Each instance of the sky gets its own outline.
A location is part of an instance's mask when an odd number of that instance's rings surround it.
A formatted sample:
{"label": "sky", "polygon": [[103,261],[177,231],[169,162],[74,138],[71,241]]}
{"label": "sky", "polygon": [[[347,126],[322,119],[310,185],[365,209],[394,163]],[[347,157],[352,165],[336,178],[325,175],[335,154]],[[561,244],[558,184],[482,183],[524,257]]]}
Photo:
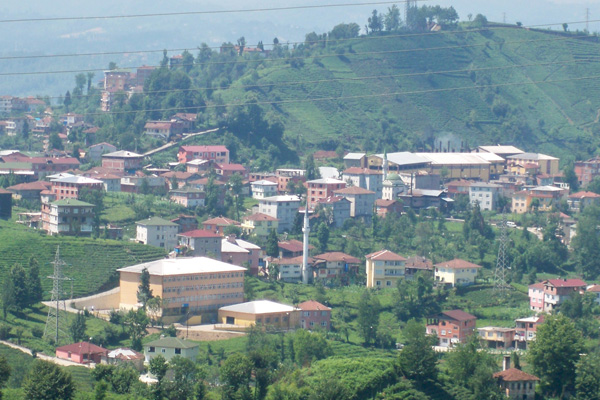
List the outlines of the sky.
{"label": "sky", "polygon": [[[314,31],[318,33],[328,32],[338,23],[357,22],[362,28],[374,7],[384,13],[389,4],[278,11],[247,12],[195,15],[109,19],[92,19],[80,21],[53,21],[1,22],[7,19],[113,15],[216,10],[238,10],[306,5],[344,4],[366,2],[370,0],[258,0],[250,2],[246,0],[173,0],[169,1],[125,0],[82,1],[78,0],[3,0],[0,5],[0,56],[77,53],[140,50],[185,49],[193,50],[203,42],[215,47],[226,41],[234,42],[243,35],[248,45],[254,45],[260,40],[269,45],[276,36],[282,43],[304,40],[305,34]],[[454,6],[462,20],[467,20],[467,16],[482,13],[491,21],[513,23],[520,22],[525,26],[551,24],[553,29],[562,29],[562,23],[568,23],[570,30],[585,29],[586,23],[574,23],[586,20],[586,9],[589,13],[589,31],[600,31],[600,0],[421,0],[418,4]],[[162,56],[161,51],[142,55],[106,56],[36,59],[0,60],[0,94],[38,94],[47,87],[54,93],[59,88],[71,86],[74,74],[34,75],[22,77],[1,74],[17,71],[35,71],[97,69],[107,66],[109,61],[116,61],[121,67],[156,63]],[[402,10],[404,3],[397,3]]]}

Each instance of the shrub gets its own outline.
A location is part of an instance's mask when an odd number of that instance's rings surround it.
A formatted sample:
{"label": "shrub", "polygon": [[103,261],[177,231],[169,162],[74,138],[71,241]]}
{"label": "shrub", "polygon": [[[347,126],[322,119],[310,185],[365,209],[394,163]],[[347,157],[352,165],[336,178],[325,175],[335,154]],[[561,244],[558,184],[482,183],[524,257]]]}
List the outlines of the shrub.
{"label": "shrub", "polygon": [[5,340],[9,338],[11,329],[10,326],[3,324],[1,325],[0,326],[0,340]]}
{"label": "shrub", "polygon": [[36,326],[31,329],[32,336],[35,338],[40,338],[43,336],[44,330],[41,328],[37,326]]}

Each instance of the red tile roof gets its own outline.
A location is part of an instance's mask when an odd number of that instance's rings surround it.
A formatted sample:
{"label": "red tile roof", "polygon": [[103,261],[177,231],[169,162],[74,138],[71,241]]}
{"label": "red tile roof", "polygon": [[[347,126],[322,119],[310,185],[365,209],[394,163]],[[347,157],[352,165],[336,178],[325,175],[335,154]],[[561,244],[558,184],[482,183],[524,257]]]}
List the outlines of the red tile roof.
{"label": "red tile roof", "polygon": [[528,374],[518,369],[514,368],[509,368],[509,369],[492,374],[494,378],[498,378],[504,381],[510,382],[527,381],[539,381],[540,379],[533,375]]}
{"label": "red tile roof", "polygon": [[350,255],[340,252],[327,252],[329,253],[324,253],[313,257],[315,258],[329,262],[336,262],[343,261],[352,264],[356,264],[361,263],[359,259]]}
{"label": "red tile roof", "polygon": [[405,267],[408,268],[415,269],[432,270],[433,268],[433,262],[430,260],[424,257],[418,256],[412,256],[414,257],[409,257],[405,263]]}
{"label": "red tile roof", "polygon": [[356,186],[351,186],[343,189],[335,190],[334,193],[337,194],[355,194],[353,195],[362,194],[375,194],[375,192]]}
{"label": "red tile roof", "polygon": [[179,151],[192,152],[197,152],[195,153],[204,152],[226,152],[228,151],[226,147],[221,145],[210,146],[202,145],[195,146],[193,145],[189,145],[185,146],[181,146]]}
{"label": "red tile roof", "polygon": [[186,172],[180,171],[171,171],[161,174],[160,176],[168,179],[172,178],[184,180],[188,179],[196,175],[195,173]]}
{"label": "red tile roof", "polygon": [[458,310],[444,311],[440,313],[441,316],[445,316],[451,319],[458,321],[466,321],[476,319],[476,317],[472,315],[461,310],[456,309]]}
{"label": "red tile roof", "polygon": [[197,229],[179,234],[179,236],[181,236],[193,238],[221,238],[222,236],[218,234],[211,232],[213,231]]}
{"label": "red tile roof", "polygon": [[68,345],[56,348],[56,351],[66,352],[70,352],[73,354],[90,354],[105,353],[109,350],[88,342],[79,342]]}
{"label": "red tile roof", "polygon": [[325,198],[321,198],[317,200],[318,203],[323,204],[330,204],[345,200],[348,201],[348,200],[343,197],[339,196],[332,196]]}
{"label": "red tile roof", "polygon": [[213,224],[221,226],[234,225],[239,225],[241,224],[237,221],[225,217],[219,216],[221,217],[216,217],[202,222],[203,225]]}
{"label": "red tile roof", "polygon": [[442,268],[459,269],[463,269],[482,268],[482,267],[476,264],[460,259],[455,259],[453,260],[444,262],[436,264],[435,263],[435,267]]}
{"label": "red tile roof", "polygon": [[587,198],[600,198],[600,195],[593,192],[583,191],[582,191],[569,195],[569,198],[580,198],[578,199]]}
{"label": "red tile roof", "polygon": [[[291,252],[298,252],[303,250],[303,242],[299,241],[300,240],[290,239],[292,240],[278,242],[278,247],[284,250]],[[314,248],[314,246],[310,245],[309,246],[309,250]]]}
{"label": "red tile roof", "polygon": [[34,181],[36,182],[23,183],[11,186],[6,189],[11,190],[18,191],[31,190],[40,190],[40,191],[48,189],[52,186],[50,182],[42,181]]}
{"label": "red tile roof", "polygon": [[315,152],[313,155],[314,160],[325,159],[338,158],[338,154],[334,151],[330,151],[320,150]]}
{"label": "red tile roof", "polygon": [[544,283],[542,282],[538,282],[540,283],[536,283],[531,285],[530,284],[528,288],[530,289],[534,289],[543,290],[544,288]]}
{"label": "red tile roof", "polygon": [[395,200],[389,200],[381,199],[377,199],[375,203],[376,206],[381,207],[389,207],[396,203],[399,203]]}
{"label": "red tile roof", "polygon": [[259,221],[278,221],[278,219],[274,217],[261,213],[255,213],[257,214],[252,214],[243,218],[244,220]]}
{"label": "red tile roof", "polygon": [[219,164],[217,169],[220,169],[226,171],[246,171],[246,169],[243,165],[239,164]]}
{"label": "red tile roof", "polygon": [[544,283],[548,283],[555,287],[579,287],[583,286],[584,287],[588,285],[583,280],[577,279],[549,279],[551,280],[544,281]]}
{"label": "red tile roof", "polygon": [[586,290],[588,292],[593,292],[597,293],[600,292],[600,285],[593,285]]}
{"label": "red tile roof", "polygon": [[407,259],[402,256],[392,252],[388,250],[383,250],[376,252],[366,255],[365,258],[368,259],[384,261],[407,261],[405,260]]}
{"label": "red tile roof", "polygon": [[304,311],[328,311],[332,309],[318,302],[313,300],[309,300],[302,303],[298,304],[298,308],[299,308]]}

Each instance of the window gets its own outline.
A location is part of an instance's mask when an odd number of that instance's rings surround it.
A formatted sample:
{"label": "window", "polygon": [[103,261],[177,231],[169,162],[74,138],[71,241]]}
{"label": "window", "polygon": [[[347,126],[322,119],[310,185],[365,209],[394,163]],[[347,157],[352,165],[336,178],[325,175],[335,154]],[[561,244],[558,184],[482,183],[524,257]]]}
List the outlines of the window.
{"label": "window", "polygon": [[441,333],[441,335],[446,335],[446,330],[442,330]]}
{"label": "window", "polygon": [[161,351],[162,353],[166,353],[166,349],[164,348],[162,348]]}
{"label": "window", "polygon": [[155,347],[149,347],[148,352],[150,353],[154,353],[155,351]]}
{"label": "window", "polygon": [[175,348],[175,353],[176,355],[180,355],[181,353],[181,348]]}

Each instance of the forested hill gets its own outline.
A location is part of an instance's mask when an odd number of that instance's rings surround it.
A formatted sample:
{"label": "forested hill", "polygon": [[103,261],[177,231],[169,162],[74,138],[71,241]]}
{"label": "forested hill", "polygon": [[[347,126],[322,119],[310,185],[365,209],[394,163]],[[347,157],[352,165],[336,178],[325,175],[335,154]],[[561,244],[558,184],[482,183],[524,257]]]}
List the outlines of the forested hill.
{"label": "forested hill", "polygon": [[[483,144],[513,144],[528,150],[559,156],[564,160],[585,159],[594,154],[600,141],[600,83],[599,43],[597,37],[578,33],[536,30],[504,25],[475,26],[467,23],[445,28],[438,32],[377,32],[359,37],[357,24],[340,24],[327,34],[309,34],[303,44],[266,46],[271,52],[241,51],[230,42],[217,51],[203,44],[195,54],[185,52],[181,65],[169,68],[168,54],[146,83],[144,95],[134,95],[130,101],[114,107],[112,118],[100,116],[91,121],[102,127],[97,138],[133,146],[133,136],[141,136],[146,119],[170,118],[175,112],[198,112],[202,126],[221,125],[227,133],[218,139],[233,148],[234,159],[253,162],[254,170],[294,162],[296,156],[315,149],[358,151],[433,150],[434,139],[454,134],[470,148]],[[90,100],[85,105],[74,100],[71,112],[96,112],[99,102]]]}
{"label": "forested hill", "polygon": [[[573,35],[567,36],[515,28],[492,29],[474,32],[445,32],[423,35],[384,34],[331,44],[322,49],[318,43],[293,53],[291,63],[264,62],[221,94],[226,103],[238,102],[242,98],[256,98],[260,102],[278,102],[269,108],[282,120],[287,140],[297,145],[333,149],[340,143],[348,150],[379,151],[386,149],[414,150],[431,148],[433,137],[442,136],[447,132],[460,136],[472,147],[480,144],[511,143],[529,150],[584,159],[597,148],[600,110],[600,88],[597,79],[576,79],[600,75],[600,65],[597,58],[600,46],[596,39]],[[273,85],[241,88],[242,84]],[[324,101],[305,101],[318,98],[337,98]],[[296,60],[301,54],[310,58]]]}

